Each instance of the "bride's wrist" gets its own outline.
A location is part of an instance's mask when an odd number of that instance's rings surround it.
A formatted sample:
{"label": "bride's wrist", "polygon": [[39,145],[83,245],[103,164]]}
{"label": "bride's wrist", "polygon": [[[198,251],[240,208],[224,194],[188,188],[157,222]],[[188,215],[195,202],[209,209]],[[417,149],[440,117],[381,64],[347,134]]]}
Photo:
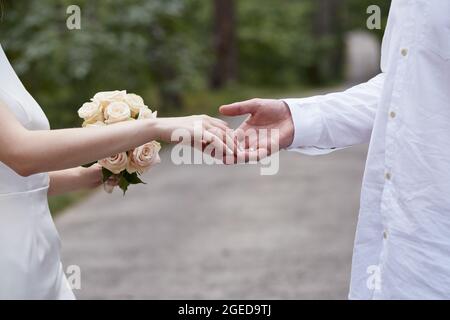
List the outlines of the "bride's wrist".
{"label": "bride's wrist", "polygon": [[150,125],[150,129],[148,129],[154,133],[152,134],[156,137],[152,140],[156,140],[170,143],[171,131],[170,125],[169,127],[168,125],[167,118],[158,118],[156,119],[151,119],[152,123]]}
{"label": "bride's wrist", "polygon": [[145,122],[145,130],[144,128],[147,137],[148,137],[147,141],[159,140],[159,141],[163,140],[163,130],[161,122],[161,119],[157,118],[158,119],[148,119],[144,120]]}

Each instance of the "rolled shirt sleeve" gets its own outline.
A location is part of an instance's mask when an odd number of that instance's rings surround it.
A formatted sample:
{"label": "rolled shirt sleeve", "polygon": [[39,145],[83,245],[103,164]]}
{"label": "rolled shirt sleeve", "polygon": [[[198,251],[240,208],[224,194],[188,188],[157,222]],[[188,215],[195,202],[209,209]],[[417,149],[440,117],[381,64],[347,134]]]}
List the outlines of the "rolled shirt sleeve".
{"label": "rolled shirt sleeve", "polygon": [[343,92],[336,93],[300,99],[282,99],[290,108],[295,130],[293,142],[288,149],[310,155],[326,154],[335,150],[369,142],[375,117],[384,83],[385,74],[381,73],[369,81],[351,88]]}

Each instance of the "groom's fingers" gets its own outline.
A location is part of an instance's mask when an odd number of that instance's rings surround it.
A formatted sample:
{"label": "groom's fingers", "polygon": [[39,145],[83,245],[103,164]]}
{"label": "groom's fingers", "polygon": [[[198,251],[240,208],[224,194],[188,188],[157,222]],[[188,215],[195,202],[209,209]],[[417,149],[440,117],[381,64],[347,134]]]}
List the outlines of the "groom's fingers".
{"label": "groom's fingers", "polygon": [[[221,148],[222,148],[222,152],[223,154],[234,155],[234,151],[232,146],[231,149],[224,141],[224,139],[227,140],[223,134],[219,134],[219,133],[216,134],[210,131],[206,130],[205,130],[203,135],[203,139],[207,144],[211,144],[212,143],[215,145],[216,149]],[[216,130],[218,130],[213,128],[212,131]]]}
{"label": "groom's fingers", "polygon": [[246,163],[258,162],[259,161],[264,158],[265,158],[269,155],[269,151],[265,148],[260,148],[256,149],[249,149],[244,151],[244,158]]}
{"label": "groom's fingers", "polygon": [[236,135],[238,140],[239,146],[242,149],[249,149],[250,147],[259,148],[259,141],[261,137],[258,135],[258,131],[257,131],[253,129],[245,131],[241,129],[237,129],[236,131]]}
{"label": "groom's fingers", "polygon": [[223,154],[234,155],[235,145],[233,137],[230,135],[230,131],[228,130],[220,130],[222,129],[216,127],[212,127],[207,130],[209,132],[215,135],[222,143],[224,147]]}
{"label": "groom's fingers", "polygon": [[227,116],[235,116],[247,114],[254,114],[256,111],[258,107],[258,99],[251,99],[253,100],[242,101],[244,102],[239,102],[227,105],[224,105],[219,108],[219,112],[224,115]]}
{"label": "groom's fingers", "polygon": [[238,150],[244,150],[245,148],[245,132],[243,129],[239,128],[234,131],[234,135],[235,143],[238,148]]}

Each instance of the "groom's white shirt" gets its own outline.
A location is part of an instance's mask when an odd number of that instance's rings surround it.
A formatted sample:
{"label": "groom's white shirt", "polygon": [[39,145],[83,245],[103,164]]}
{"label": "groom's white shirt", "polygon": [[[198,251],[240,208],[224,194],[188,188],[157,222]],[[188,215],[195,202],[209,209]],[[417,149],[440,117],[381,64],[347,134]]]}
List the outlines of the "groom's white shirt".
{"label": "groom's white shirt", "polygon": [[352,88],[345,92],[303,99],[287,99],[295,124],[295,138],[291,149],[309,154],[319,154],[329,152],[334,149],[370,142],[369,152],[363,181],[359,219],[354,248],[351,283],[349,299],[435,299],[450,298],[450,0],[393,0],[382,48],[382,73],[366,83]]}

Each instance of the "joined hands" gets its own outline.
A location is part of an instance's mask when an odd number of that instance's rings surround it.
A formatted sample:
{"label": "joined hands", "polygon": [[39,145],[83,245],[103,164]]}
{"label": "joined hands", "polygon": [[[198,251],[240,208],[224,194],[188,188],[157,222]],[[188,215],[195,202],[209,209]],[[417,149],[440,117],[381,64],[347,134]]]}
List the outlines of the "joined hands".
{"label": "joined hands", "polygon": [[[239,116],[249,114],[249,116],[234,132],[236,144],[239,146],[235,150],[235,164],[238,159],[242,159],[246,162],[253,160],[260,160],[281,149],[285,149],[292,144],[294,136],[294,125],[289,108],[284,101],[272,99],[253,99],[245,101],[221,106],[219,110],[222,115],[227,116]],[[229,160],[224,162],[229,165]]]}
{"label": "joined hands", "polygon": [[[281,149],[285,149],[291,145],[294,137],[294,126],[289,108],[284,101],[272,99],[253,99],[221,106],[219,110],[223,116],[235,116],[250,115],[236,130],[231,130],[225,121],[204,115],[178,118],[172,118],[158,119],[162,122],[158,124],[161,134],[161,140],[169,142],[179,142],[172,139],[175,131],[180,129],[186,131],[192,138],[190,142],[192,146],[200,148],[203,152],[211,145],[217,154],[210,154],[216,158],[220,159],[226,164],[231,164],[254,161],[258,161]],[[200,130],[202,134],[195,134],[196,129]]]}

